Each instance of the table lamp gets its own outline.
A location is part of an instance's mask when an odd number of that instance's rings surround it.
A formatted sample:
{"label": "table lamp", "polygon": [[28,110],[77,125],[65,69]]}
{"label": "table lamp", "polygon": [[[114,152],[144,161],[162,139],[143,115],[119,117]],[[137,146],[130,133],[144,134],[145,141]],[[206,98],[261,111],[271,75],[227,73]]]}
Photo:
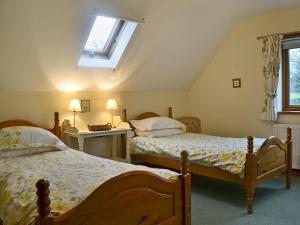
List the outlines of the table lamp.
{"label": "table lamp", "polygon": [[117,103],[115,99],[108,99],[106,106],[107,111],[108,110],[111,110],[111,119],[112,127],[114,127],[113,120],[113,112],[118,109],[118,107]]}
{"label": "table lamp", "polygon": [[80,100],[78,99],[72,99],[70,102],[69,106],[69,110],[73,112],[74,114],[74,127],[76,127],[75,122],[75,120],[76,112],[80,112],[81,111],[81,107]]}

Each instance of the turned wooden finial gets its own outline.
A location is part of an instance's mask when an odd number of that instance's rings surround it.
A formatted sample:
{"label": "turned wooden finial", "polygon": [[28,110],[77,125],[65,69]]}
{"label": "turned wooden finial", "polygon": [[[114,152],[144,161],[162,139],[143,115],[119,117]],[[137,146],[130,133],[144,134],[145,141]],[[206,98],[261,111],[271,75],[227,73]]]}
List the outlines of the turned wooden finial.
{"label": "turned wooden finial", "polygon": [[189,161],[188,156],[189,155],[187,151],[185,151],[185,150],[181,152],[181,173],[182,175],[186,175],[188,172]]}
{"label": "turned wooden finial", "polygon": [[38,212],[40,217],[43,218],[49,216],[50,214],[51,209],[50,204],[51,202],[49,196],[50,193],[49,188],[50,185],[48,181],[43,179],[40,179],[36,184],[37,191],[36,193],[38,198],[37,199]]}
{"label": "turned wooden finial", "polygon": [[59,126],[59,121],[60,123],[59,118],[59,113],[57,112],[54,113],[55,121],[54,119],[55,123],[55,127]]}
{"label": "turned wooden finial", "polygon": [[125,109],[123,109],[123,113],[124,119],[123,117],[124,121],[124,122],[128,122],[127,117],[127,110]]}
{"label": "turned wooden finial", "polygon": [[253,137],[252,136],[248,136],[247,138],[248,142],[248,145],[247,150],[248,148],[248,153],[254,154],[253,153]]}
{"label": "turned wooden finial", "polygon": [[169,111],[168,114],[169,118],[173,118],[173,111],[172,107],[169,107]]}
{"label": "turned wooden finial", "polygon": [[58,137],[61,138],[61,127],[59,125],[60,121],[59,118],[59,114],[60,113],[56,112],[54,114],[54,128],[52,132]]}
{"label": "turned wooden finial", "polygon": [[290,143],[291,142],[292,134],[292,129],[289,127],[287,127],[287,138],[286,143]]}

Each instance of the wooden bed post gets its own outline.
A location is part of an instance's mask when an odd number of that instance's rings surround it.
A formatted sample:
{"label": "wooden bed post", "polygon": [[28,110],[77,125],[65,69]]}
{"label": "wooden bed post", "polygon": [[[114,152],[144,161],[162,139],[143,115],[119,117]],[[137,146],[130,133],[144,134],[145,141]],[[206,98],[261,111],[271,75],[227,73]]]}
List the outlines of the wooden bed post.
{"label": "wooden bed post", "polygon": [[290,189],[291,185],[291,181],[292,165],[292,143],[291,139],[292,135],[292,130],[289,126],[287,129],[287,138],[286,142],[287,146],[287,160],[286,158],[287,164],[286,181],[286,188],[289,189]]}
{"label": "wooden bed post", "polygon": [[2,220],[0,218],[0,225],[4,225]]}
{"label": "wooden bed post", "polygon": [[184,206],[183,210],[184,210],[183,214],[184,216],[183,221],[183,225],[191,225],[191,181],[191,177],[189,173],[188,172],[189,161],[188,156],[189,155],[187,151],[182,151],[181,154],[181,164],[180,173],[181,171],[183,194],[184,194],[183,199]]}
{"label": "wooden bed post", "polygon": [[168,110],[168,116],[169,118],[173,118],[173,112],[172,107],[169,107]]}
{"label": "wooden bed post", "polygon": [[124,122],[128,122],[127,115],[127,110],[125,109],[123,109],[123,116]]}
{"label": "wooden bed post", "polygon": [[255,184],[256,168],[256,158],[254,154],[253,153],[253,138],[252,136],[248,136],[247,138],[248,142],[248,148],[247,146],[248,152],[246,155],[246,159],[245,176],[245,183],[247,202],[247,210],[248,214],[252,214],[253,208],[253,204],[255,188]]}
{"label": "wooden bed post", "polygon": [[55,127],[59,126],[59,113],[57,112],[54,113],[55,119]]}
{"label": "wooden bed post", "polygon": [[36,192],[38,199],[37,197],[37,201],[38,213],[39,215],[36,220],[36,225],[49,225],[49,221],[51,209],[50,205],[51,201],[49,197],[50,192],[49,189],[49,183],[47,180],[41,179],[36,184],[37,192]]}
{"label": "wooden bed post", "polygon": [[61,128],[59,124],[60,122],[59,118],[59,114],[60,113],[56,112],[54,114],[54,132],[57,137],[61,138]]}

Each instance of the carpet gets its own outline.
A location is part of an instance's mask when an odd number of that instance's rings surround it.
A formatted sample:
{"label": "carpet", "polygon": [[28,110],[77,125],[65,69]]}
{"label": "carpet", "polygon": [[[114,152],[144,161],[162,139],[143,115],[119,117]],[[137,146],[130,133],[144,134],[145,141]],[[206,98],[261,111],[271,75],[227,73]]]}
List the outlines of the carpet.
{"label": "carpet", "polygon": [[202,177],[196,176],[192,176],[192,225],[300,225],[300,177],[292,177],[292,188],[289,190],[285,189],[285,176],[275,178],[257,187],[254,198],[254,210],[252,215],[248,215],[246,212],[246,200],[244,187],[240,185]]}

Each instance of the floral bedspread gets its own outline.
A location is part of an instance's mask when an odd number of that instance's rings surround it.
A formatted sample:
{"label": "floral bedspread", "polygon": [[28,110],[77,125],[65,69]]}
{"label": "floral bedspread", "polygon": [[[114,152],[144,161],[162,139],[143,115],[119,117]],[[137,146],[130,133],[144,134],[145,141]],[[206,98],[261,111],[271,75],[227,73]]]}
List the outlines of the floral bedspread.
{"label": "floral bedspread", "polygon": [[41,178],[49,180],[50,184],[51,207],[53,213],[62,213],[72,208],[77,205],[102,183],[122,173],[134,170],[144,170],[149,171],[168,179],[178,174],[167,170],[153,169],[141,166],[137,166],[96,157],[74,150],[70,149],[61,151],[42,153],[34,155],[0,159],[0,216],[4,221],[4,225],[25,225],[32,224],[37,213],[37,209],[35,204],[36,198],[35,191],[36,193],[35,184]]}
{"label": "floral bedspread", "polygon": [[[178,135],[174,135],[166,137],[155,138],[141,137],[136,137],[131,140],[131,151],[137,153],[161,155],[162,156],[179,158],[181,150],[187,150],[189,153],[189,160],[197,160],[197,164],[201,162],[207,165],[220,168],[233,174],[237,174],[242,177],[244,176],[244,172],[247,149],[247,138],[229,138],[206,135],[202,134],[185,133]],[[265,139],[259,138],[254,138],[254,152],[261,146]]]}

